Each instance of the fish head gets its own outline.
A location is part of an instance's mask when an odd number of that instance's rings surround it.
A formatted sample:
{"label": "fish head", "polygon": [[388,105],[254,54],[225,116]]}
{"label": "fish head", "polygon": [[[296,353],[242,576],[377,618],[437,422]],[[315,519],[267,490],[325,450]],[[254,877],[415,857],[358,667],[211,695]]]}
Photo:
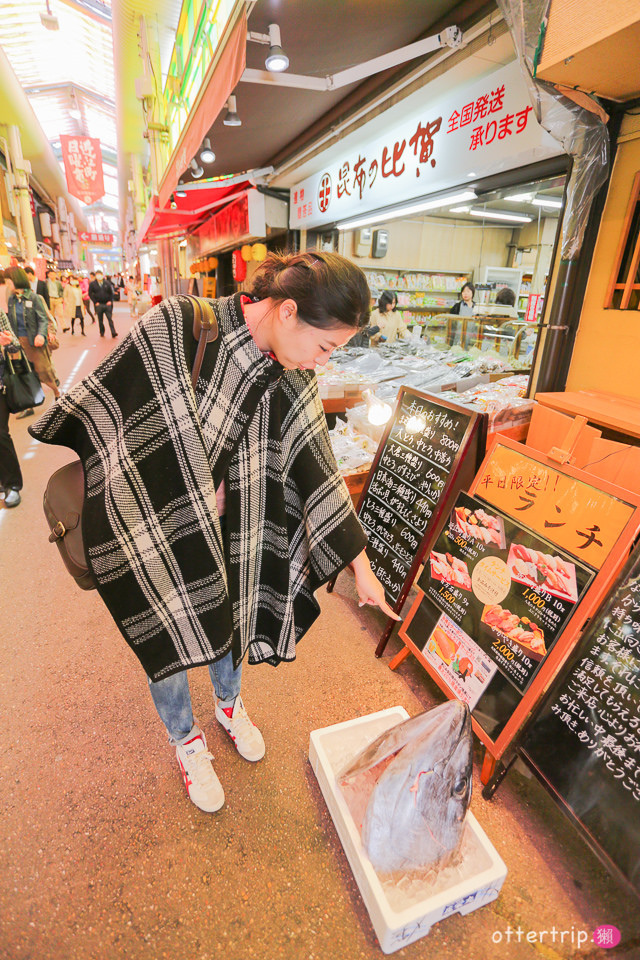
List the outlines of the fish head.
{"label": "fish head", "polygon": [[459,701],[449,701],[407,722],[416,732],[386,765],[371,793],[365,812],[362,829],[362,841],[375,869],[381,873],[442,867],[453,855],[461,842],[464,823],[472,792],[472,747],[471,720],[468,706]]}

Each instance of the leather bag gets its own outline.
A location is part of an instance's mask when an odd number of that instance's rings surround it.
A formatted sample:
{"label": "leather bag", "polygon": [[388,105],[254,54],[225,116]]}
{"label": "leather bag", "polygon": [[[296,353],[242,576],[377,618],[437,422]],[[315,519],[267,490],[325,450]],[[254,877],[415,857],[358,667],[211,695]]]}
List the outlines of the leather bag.
{"label": "leather bag", "polygon": [[3,379],[7,404],[9,411],[14,414],[44,404],[45,396],[41,383],[24,352],[22,350],[19,357],[13,357],[8,351],[5,355],[5,367]]}
{"label": "leather bag", "polygon": [[[50,529],[49,542],[56,544],[66,568],[81,589],[88,590],[97,588],[97,581],[88,566],[82,533],[82,515],[85,493],[85,479],[83,466],[80,460],[76,459],[58,470],[50,477],[44,494],[43,505],[45,516]],[[210,302],[200,298],[189,296],[194,312],[193,334],[198,343],[192,370],[192,383],[194,390],[199,376],[206,346],[217,338],[218,332],[217,320]]]}

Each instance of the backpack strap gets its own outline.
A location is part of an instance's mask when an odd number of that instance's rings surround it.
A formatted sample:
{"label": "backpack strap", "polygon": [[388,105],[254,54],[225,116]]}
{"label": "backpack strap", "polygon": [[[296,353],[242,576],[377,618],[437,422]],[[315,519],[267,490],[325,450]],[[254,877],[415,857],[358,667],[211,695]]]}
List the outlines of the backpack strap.
{"label": "backpack strap", "polygon": [[218,335],[218,325],[213,308],[209,300],[188,294],[187,298],[192,304],[194,316],[193,325],[193,334],[198,343],[192,370],[192,385],[195,390],[207,344],[216,340]]}

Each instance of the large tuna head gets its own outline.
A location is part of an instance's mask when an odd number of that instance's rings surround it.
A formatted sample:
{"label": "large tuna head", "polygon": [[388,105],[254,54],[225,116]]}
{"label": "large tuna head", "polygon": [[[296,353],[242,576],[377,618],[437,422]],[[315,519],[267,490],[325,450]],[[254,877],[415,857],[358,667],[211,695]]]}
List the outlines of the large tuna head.
{"label": "large tuna head", "polygon": [[381,873],[442,867],[454,854],[460,843],[472,788],[472,743],[470,714],[467,705],[454,699],[394,727],[368,746],[343,773],[339,781],[356,822],[362,827],[362,842],[375,869]]}

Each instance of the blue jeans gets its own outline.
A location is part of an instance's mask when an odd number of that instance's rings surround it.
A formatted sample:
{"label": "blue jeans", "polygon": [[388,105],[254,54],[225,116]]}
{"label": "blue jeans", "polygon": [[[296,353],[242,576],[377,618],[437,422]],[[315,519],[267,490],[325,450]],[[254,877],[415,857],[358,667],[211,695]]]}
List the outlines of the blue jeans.
{"label": "blue jeans", "polygon": [[[153,683],[148,677],[150,692],[158,713],[169,733],[170,741],[173,745],[188,739],[194,727],[194,723],[187,671],[185,670]],[[225,657],[209,665],[209,672],[216,697],[225,704],[231,702],[240,694],[241,682],[242,664],[234,670],[232,655],[230,651]]]}

